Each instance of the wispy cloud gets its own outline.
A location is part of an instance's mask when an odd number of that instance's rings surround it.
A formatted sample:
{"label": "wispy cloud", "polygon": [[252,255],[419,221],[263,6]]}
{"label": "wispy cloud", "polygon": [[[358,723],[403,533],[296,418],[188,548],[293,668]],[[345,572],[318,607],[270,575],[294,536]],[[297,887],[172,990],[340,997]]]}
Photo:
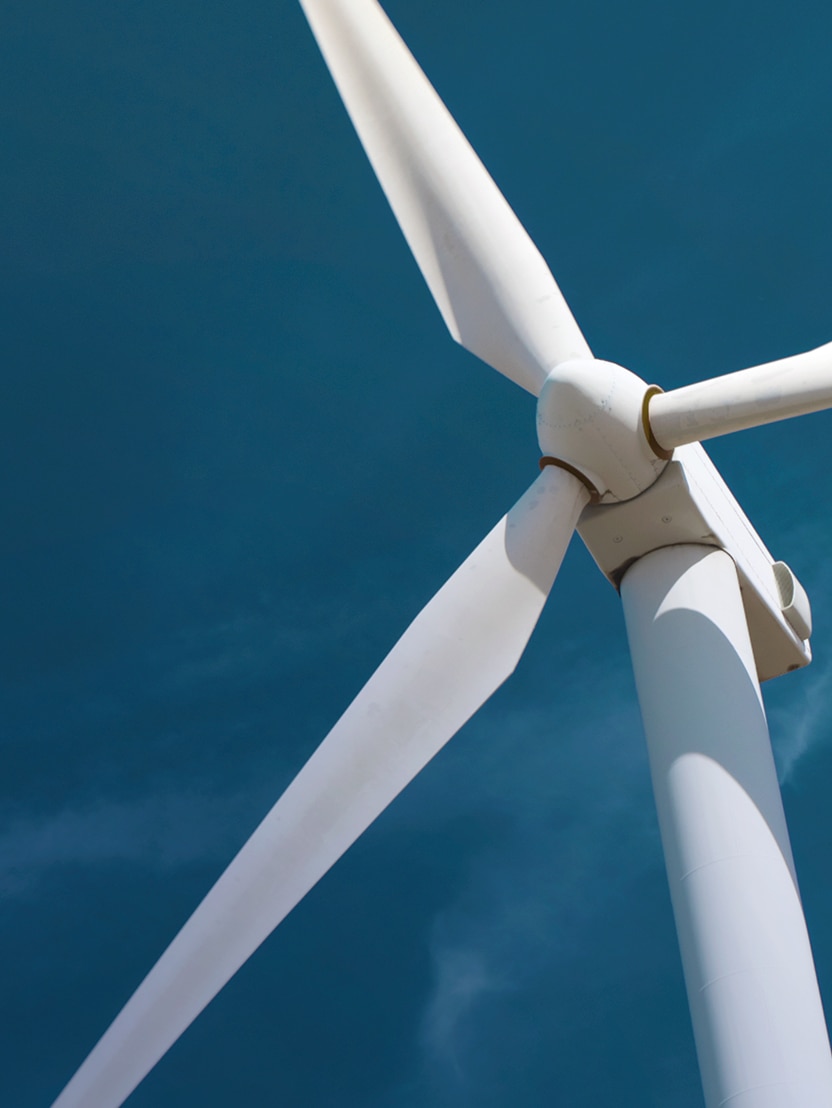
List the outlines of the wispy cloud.
{"label": "wispy cloud", "polygon": [[779,780],[782,787],[793,780],[803,759],[811,750],[832,737],[832,665],[828,662],[819,666],[815,664],[803,677],[802,688],[790,688],[790,705],[779,705],[769,713]]}
{"label": "wispy cloud", "polygon": [[493,961],[489,963],[487,951],[468,947],[443,944],[440,939],[433,951],[435,985],[424,1015],[423,1028],[424,1045],[429,1055],[451,1071],[457,1081],[465,1082],[465,1071],[463,1060],[459,1055],[459,1034],[473,1010],[491,994],[505,991],[511,985],[503,969]]}
{"label": "wispy cloud", "polygon": [[161,796],[121,803],[103,803],[87,809],[66,809],[41,817],[14,818],[0,836],[0,895],[7,898],[34,895],[55,867],[104,865],[117,862],[139,863],[158,869],[168,869],[207,859],[224,860],[235,845],[235,829],[251,808],[251,796]]}
{"label": "wispy cloud", "polygon": [[428,807],[435,820],[462,808],[466,816],[491,811],[501,832],[473,858],[455,897],[434,919],[429,938],[433,982],[422,1011],[414,1071],[386,1103],[406,1103],[416,1085],[429,1087],[435,1104],[479,1103],[490,1060],[482,1055],[482,1031],[502,1008],[536,987],[540,979],[566,973],[585,946],[586,930],[606,914],[612,899],[642,876],[646,867],[661,865],[644,748],[627,673],[608,670],[602,699],[597,696],[597,682],[587,669],[586,710],[580,720],[569,719],[554,727],[550,704],[511,705],[474,728],[471,744],[450,752],[430,788],[436,790]]}

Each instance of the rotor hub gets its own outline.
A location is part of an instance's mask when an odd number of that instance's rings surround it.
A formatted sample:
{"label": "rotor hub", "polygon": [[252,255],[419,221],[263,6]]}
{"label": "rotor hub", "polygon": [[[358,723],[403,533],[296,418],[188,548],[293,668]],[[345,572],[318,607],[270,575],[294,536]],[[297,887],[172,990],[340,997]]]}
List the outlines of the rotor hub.
{"label": "rotor hub", "polygon": [[649,387],[641,378],[617,364],[597,359],[564,361],[553,369],[540,392],[537,408],[538,440],[543,454],[577,471],[594,491],[598,502],[609,503],[631,499],[652,485],[667,463],[654,452],[647,438],[645,410]]}

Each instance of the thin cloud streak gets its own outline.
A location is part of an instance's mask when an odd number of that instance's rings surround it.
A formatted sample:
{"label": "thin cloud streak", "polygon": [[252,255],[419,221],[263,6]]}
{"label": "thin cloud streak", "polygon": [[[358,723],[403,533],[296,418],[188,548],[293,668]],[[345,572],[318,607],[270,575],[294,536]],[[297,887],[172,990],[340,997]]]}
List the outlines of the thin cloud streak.
{"label": "thin cloud streak", "polygon": [[40,819],[20,818],[13,820],[0,838],[0,894],[9,899],[36,895],[55,867],[108,865],[117,862],[135,863],[164,871],[207,860],[223,860],[235,844],[233,840],[242,815],[249,814],[253,802],[250,794],[240,794],[231,797],[162,795],[147,797],[133,803],[105,803],[83,810],[66,809]]}
{"label": "thin cloud streak", "polygon": [[794,705],[797,695],[793,689],[792,707],[777,708],[770,716],[774,739],[773,743],[779,782],[783,786],[792,782],[807,755],[824,742],[828,742],[832,729],[832,720],[829,716],[830,694],[832,690],[832,666],[828,663],[812,669],[807,673],[798,703]]}
{"label": "thin cloud streak", "polygon": [[[661,866],[657,829],[639,721],[624,697],[625,668],[607,673],[604,703],[588,696],[584,721],[570,720],[552,742],[553,707],[540,704],[488,718],[487,724],[472,728],[471,748],[452,749],[442,769],[443,793],[424,806],[436,818],[450,818],[458,804],[468,816],[491,810],[497,823],[509,825],[494,843],[475,857],[457,897],[434,917],[429,942],[433,984],[423,1006],[411,1074],[382,1103],[408,1103],[416,1087],[427,1085],[437,1103],[479,1103],[485,1093],[491,1059],[483,1055],[481,1030],[502,1007],[536,988],[544,977],[556,981],[580,958],[587,930],[604,919],[613,898],[629,893],[646,871]],[[587,668],[588,693],[594,681]],[[464,772],[464,787],[456,778]]]}

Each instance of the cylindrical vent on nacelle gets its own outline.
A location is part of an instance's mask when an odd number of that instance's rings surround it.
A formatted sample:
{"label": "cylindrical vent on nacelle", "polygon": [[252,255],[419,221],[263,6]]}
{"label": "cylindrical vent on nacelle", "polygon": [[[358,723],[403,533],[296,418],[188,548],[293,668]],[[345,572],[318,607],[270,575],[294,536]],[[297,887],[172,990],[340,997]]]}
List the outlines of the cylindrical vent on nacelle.
{"label": "cylindrical vent on nacelle", "polygon": [[805,591],[786,563],[776,562],[772,565],[779,596],[781,610],[786,620],[802,640],[809,640],[812,629],[812,620],[810,602]]}

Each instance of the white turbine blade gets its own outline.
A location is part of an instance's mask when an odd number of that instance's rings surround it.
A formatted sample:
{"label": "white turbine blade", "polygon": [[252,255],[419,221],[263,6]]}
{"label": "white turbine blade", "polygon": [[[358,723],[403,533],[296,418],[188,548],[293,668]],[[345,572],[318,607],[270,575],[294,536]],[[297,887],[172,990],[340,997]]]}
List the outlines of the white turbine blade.
{"label": "white turbine blade", "polygon": [[832,342],[810,351],[652,396],[649,405],[649,424],[654,438],[663,449],[669,450],[686,443],[701,441],[732,432],[832,407]]}
{"label": "white turbine blade", "polygon": [[117,1108],[194,1019],[286,915],[409,782],[514,670],[541,612],[588,493],[576,477],[559,468],[547,467],[528,491],[490,533],[422,611],[193,914],[56,1101],[53,1108]]}
{"label": "white turbine blade", "polygon": [[536,396],[550,370],[562,361],[593,356],[546,264],[376,0],[301,0],[303,9],[371,163],[432,294],[453,337],[474,354]]}

